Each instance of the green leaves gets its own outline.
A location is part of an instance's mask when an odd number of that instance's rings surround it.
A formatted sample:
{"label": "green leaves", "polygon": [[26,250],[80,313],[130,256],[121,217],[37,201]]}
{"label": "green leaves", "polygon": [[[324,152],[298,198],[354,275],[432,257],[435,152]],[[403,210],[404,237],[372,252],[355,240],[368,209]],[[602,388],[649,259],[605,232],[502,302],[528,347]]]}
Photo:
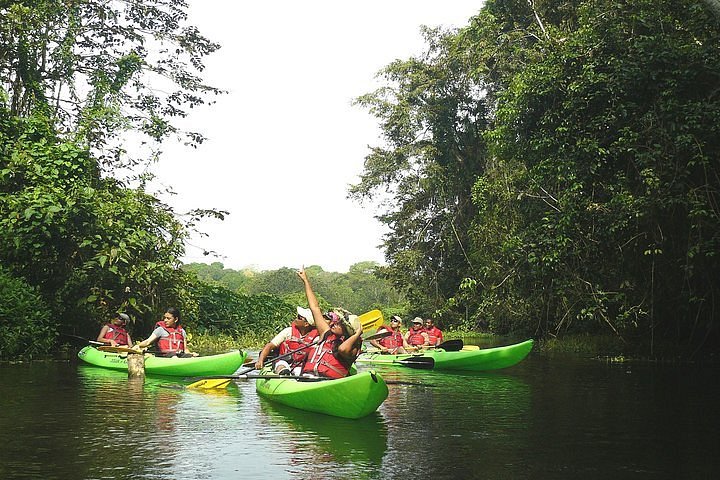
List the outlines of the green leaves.
{"label": "green leaves", "polygon": [[365,200],[376,190],[386,190],[392,198],[380,218],[393,232],[385,242],[389,276],[406,291],[413,305],[427,312],[438,307],[444,322],[471,322],[500,331],[523,330],[530,333],[611,330],[619,335],[635,335],[649,327],[691,340],[699,322],[710,329],[713,307],[700,307],[697,298],[714,299],[720,291],[708,279],[718,277],[717,253],[720,242],[720,216],[715,199],[720,196],[719,148],[720,100],[716,81],[720,73],[720,32],[716,19],[697,2],[643,1],[635,2],[488,2],[471,24],[458,32],[429,32],[426,56],[392,63],[382,71],[386,84],[358,101],[378,117],[387,141],[368,156],[360,183],[351,188],[351,196]]}

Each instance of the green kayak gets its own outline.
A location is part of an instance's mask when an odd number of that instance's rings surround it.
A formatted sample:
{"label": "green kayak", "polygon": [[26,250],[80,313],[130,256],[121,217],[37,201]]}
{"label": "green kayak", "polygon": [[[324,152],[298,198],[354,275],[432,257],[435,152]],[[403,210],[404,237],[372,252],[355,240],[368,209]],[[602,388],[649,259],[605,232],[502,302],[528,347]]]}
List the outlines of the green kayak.
{"label": "green kayak", "polygon": [[397,365],[418,368],[430,368],[440,370],[452,370],[479,371],[500,369],[512,366],[523,360],[531,351],[533,344],[533,339],[511,345],[492,348],[475,350],[445,351],[438,349],[431,349],[419,354],[407,354],[395,355],[375,353],[362,353],[357,359],[357,363],[364,363],[388,365]]}
{"label": "green kayak", "polygon": [[388,396],[388,388],[382,377],[373,371],[366,371],[340,379],[313,381],[290,378],[264,378],[256,380],[256,390],[259,395],[275,402],[299,409],[334,416],[355,419],[364,417],[375,411]]}
{"label": "green kayak", "polygon": [[[231,375],[243,364],[247,353],[238,349],[224,354],[196,357],[181,358],[175,357],[157,357],[151,354],[145,353],[145,372],[152,375],[187,376]],[[127,371],[127,354],[102,352],[91,346],[87,346],[77,354],[80,359],[92,365],[109,369]]]}

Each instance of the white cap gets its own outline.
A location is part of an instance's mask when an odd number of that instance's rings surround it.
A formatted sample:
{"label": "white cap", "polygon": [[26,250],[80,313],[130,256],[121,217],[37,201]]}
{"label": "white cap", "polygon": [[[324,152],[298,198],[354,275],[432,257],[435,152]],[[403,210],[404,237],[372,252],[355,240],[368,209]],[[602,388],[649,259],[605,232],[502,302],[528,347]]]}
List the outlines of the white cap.
{"label": "white cap", "polygon": [[309,324],[313,325],[315,324],[313,315],[311,310],[307,308],[305,308],[298,306],[297,309],[297,313],[300,317],[301,316],[307,320]]}

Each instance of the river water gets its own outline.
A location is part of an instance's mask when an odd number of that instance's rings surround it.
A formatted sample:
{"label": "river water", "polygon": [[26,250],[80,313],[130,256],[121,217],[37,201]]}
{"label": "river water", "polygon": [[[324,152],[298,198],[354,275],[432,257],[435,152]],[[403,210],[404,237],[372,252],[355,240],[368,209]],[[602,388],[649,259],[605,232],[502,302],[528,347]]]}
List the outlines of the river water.
{"label": "river water", "polygon": [[144,384],[128,381],[125,374],[82,365],[75,361],[0,364],[0,479],[225,479],[248,478],[289,479],[453,479],[694,479],[717,478],[720,465],[720,382],[717,368],[690,365],[612,364],[597,361],[546,357],[534,351],[524,362],[509,369],[490,373],[446,373],[390,367],[376,368],[385,378],[423,385],[390,385],[390,396],[375,414],[360,420],[339,419],[278,406],[258,397],[251,380],[239,380],[224,391],[212,392],[168,388],[175,380],[147,378]]}

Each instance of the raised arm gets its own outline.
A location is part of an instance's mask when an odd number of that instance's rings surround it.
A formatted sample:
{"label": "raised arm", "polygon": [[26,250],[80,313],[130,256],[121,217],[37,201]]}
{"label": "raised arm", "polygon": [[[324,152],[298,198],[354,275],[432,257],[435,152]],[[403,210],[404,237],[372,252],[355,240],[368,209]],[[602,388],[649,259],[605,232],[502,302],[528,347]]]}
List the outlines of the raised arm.
{"label": "raised arm", "polygon": [[312,313],[319,336],[322,338],[329,329],[329,324],[323,315],[316,297],[313,291],[306,273],[303,266],[303,268],[296,272],[299,277],[303,281],[305,294],[308,301],[309,307]]}

